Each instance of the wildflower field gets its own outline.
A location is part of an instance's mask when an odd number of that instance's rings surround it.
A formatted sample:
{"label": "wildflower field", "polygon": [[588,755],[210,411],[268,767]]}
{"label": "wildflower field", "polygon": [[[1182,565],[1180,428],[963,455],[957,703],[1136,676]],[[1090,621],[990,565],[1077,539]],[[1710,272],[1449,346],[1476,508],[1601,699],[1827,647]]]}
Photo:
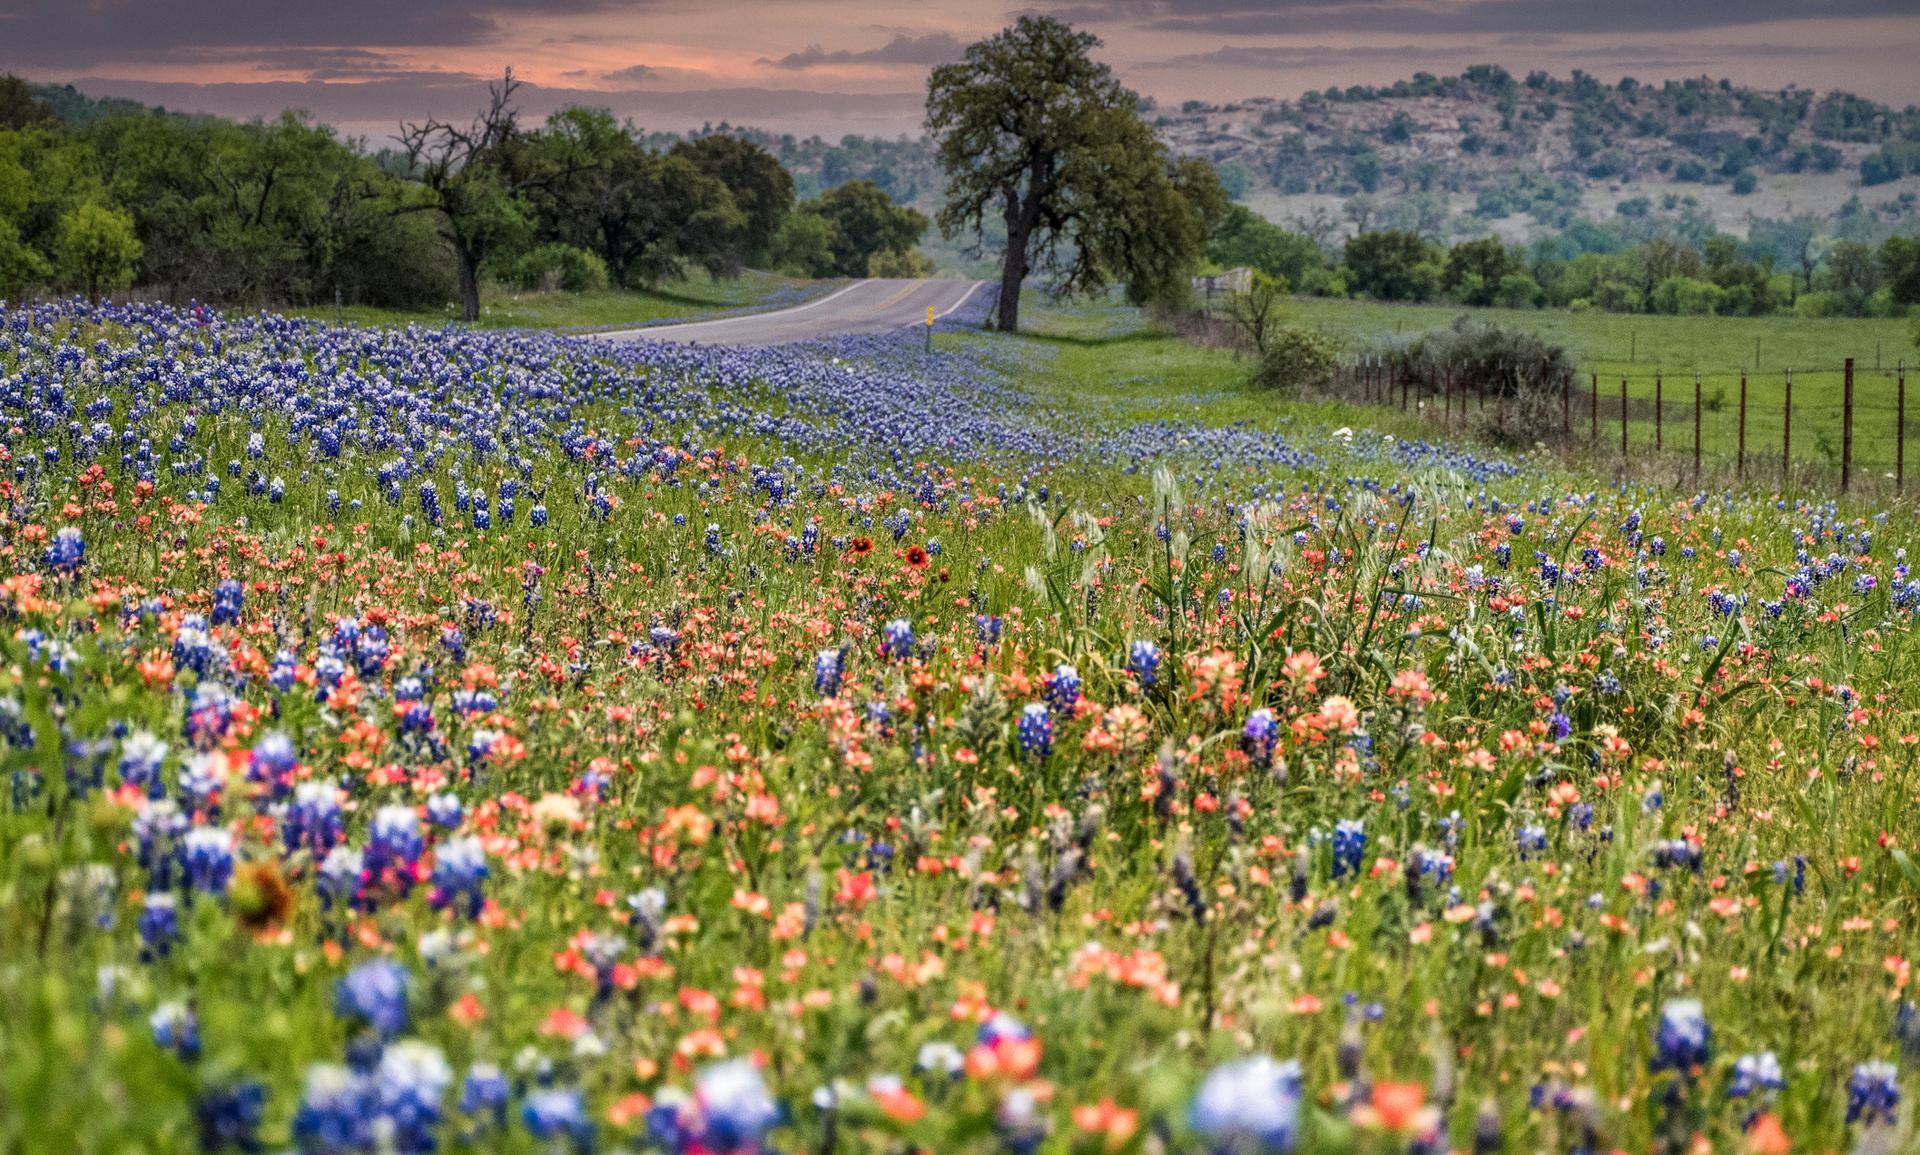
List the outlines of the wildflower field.
{"label": "wildflower field", "polygon": [[1077,350],[946,334],[927,356],[917,335],[754,351],[606,345],[529,331],[348,327],[277,317],[58,303],[1,307],[0,732],[0,1149],[9,1152],[1299,1152],[1911,1151],[1920,1038],[1910,973],[1920,889],[1912,510],[1619,486],[1558,464],[1314,422],[1311,411],[1210,423],[1188,382],[1155,418],[1149,379],[1114,416],[1023,385]]}

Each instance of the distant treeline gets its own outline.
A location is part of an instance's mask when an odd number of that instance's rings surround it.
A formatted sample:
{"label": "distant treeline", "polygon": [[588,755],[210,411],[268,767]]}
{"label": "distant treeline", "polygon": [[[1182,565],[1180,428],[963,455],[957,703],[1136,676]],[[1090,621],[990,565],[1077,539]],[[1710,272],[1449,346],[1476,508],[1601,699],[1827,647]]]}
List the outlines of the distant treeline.
{"label": "distant treeline", "polygon": [[1752,221],[1745,240],[1708,230],[1675,234],[1628,219],[1602,224],[1581,220],[1563,232],[1520,248],[1491,236],[1446,247],[1411,229],[1370,230],[1352,235],[1336,252],[1306,234],[1286,230],[1235,204],[1220,219],[1209,241],[1209,260],[1223,267],[1247,266],[1283,280],[1298,293],[1415,302],[1451,301],[1466,305],[1680,314],[1844,316],[1905,316],[1920,300],[1920,237],[1894,235],[1877,243],[1829,239],[1815,217]]}
{"label": "distant treeline", "polygon": [[723,277],[750,265],[818,276],[917,271],[925,266],[913,249],[928,221],[871,183],[851,179],[801,202],[787,168],[759,142],[720,132],[676,141],[645,137],[602,109],[566,108],[538,128],[522,128],[514,113],[510,80],[471,126],[433,122],[405,127],[395,147],[371,150],[297,114],[248,123],[163,112],[0,77],[0,298],[69,291],[98,295],[133,288],[172,299],[238,304],[348,303],[399,307],[462,300],[472,313],[482,276],[525,288],[647,286],[698,268]]}

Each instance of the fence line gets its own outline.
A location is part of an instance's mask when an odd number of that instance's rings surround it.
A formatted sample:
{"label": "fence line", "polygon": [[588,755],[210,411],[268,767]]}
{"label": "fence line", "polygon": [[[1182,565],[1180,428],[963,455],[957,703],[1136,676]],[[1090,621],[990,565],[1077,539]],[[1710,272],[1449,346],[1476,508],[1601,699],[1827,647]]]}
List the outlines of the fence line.
{"label": "fence line", "polygon": [[[1451,431],[1479,424],[1497,435],[1516,440],[1546,439],[1577,446],[1584,439],[1576,430],[1575,405],[1585,400],[1584,443],[1598,450],[1605,426],[1618,425],[1618,453],[1624,461],[1634,453],[1634,426],[1656,455],[1690,450],[1693,476],[1701,476],[1708,455],[1723,461],[1729,450],[1737,477],[1747,479],[1756,426],[1762,436],[1777,413],[1780,442],[1780,477],[1785,484],[1795,471],[1795,415],[1818,450],[1801,463],[1834,467],[1842,493],[1852,491],[1856,465],[1888,473],[1896,492],[1905,493],[1906,361],[1887,370],[1859,371],[1854,358],[1845,358],[1837,369],[1777,369],[1778,393],[1769,393],[1763,375],[1746,368],[1721,372],[1694,371],[1691,400],[1667,397],[1664,367],[1619,375],[1617,398],[1602,388],[1600,371],[1592,369],[1561,379],[1556,407],[1551,395],[1528,398],[1499,383],[1462,377],[1445,367],[1435,377],[1404,369],[1385,358],[1371,355],[1337,365],[1330,386],[1336,394],[1417,414]],[[1677,422],[1678,443],[1668,446],[1669,422]],[[1801,400],[1795,401],[1796,375],[1802,378]],[[1687,419],[1691,418],[1691,445],[1684,444]],[[1725,393],[1737,383],[1737,394],[1729,406]]]}

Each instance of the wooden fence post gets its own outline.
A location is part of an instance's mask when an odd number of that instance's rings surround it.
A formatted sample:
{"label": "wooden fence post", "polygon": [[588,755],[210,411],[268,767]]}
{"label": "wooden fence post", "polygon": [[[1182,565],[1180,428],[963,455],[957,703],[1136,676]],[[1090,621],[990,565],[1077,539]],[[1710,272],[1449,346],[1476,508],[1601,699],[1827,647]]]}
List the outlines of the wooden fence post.
{"label": "wooden fence post", "polygon": [[1786,368],[1785,373],[1785,394],[1783,406],[1783,437],[1782,482],[1783,489],[1787,486],[1790,480],[1791,413],[1792,385],[1791,368]]}
{"label": "wooden fence post", "polygon": [[1628,429],[1627,420],[1628,382],[1624,373],[1621,380],[1620,397],[1620,440],[1621,452],[1624,460],[1628,452]]}
{"label": "wooden fence post", "polygon": [[1747,371],[1742,369],[1740,381],[1737,464],[1738,478],[1743,481],[1745,477],[1745,457],[1747,422]]}
{"label": "wooden fence post", "polygon": [[1854,380],[1854,358],[1847,357],[1844,364],[1843,401],[1843,432],[1841,488],[1843,493],[1849,491],[1852,460]]}
{"label": "wooden fence post", "polygon": [[1597,446],[1598,438],[1598,390],[1597,371],[1591,374],[1590,405],[1590,442]]}
{"label": "wooden fence post", "polygon": [[1701,443],[1702,421],[1701,415],[1702,401],[1702,385],[1700,372],[1696,370],[1695,379],[1694,402],[1694,475],[1697,482],[1701,473],[1701,464],[1702,448]]}
{"label": "wooden fence post", "polygon": [[1896,493],[1903,492],[1904,478],[1904,412],[1905,390],[1905,366],[1903,358],[1898,367],[1898,375],[1896,413]]}

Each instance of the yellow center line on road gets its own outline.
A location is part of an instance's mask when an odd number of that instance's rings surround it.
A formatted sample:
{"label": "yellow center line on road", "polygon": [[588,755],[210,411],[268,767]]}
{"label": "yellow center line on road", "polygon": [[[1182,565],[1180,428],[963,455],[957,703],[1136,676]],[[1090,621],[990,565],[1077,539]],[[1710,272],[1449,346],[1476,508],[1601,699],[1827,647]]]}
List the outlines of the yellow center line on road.
{"label": "yellow center line on road", "polygon": [[907,285],[891,297],[877,305],[871,310],[869,315],[878,315],[907,297],[922,287],[926,283],[916,281]]}

